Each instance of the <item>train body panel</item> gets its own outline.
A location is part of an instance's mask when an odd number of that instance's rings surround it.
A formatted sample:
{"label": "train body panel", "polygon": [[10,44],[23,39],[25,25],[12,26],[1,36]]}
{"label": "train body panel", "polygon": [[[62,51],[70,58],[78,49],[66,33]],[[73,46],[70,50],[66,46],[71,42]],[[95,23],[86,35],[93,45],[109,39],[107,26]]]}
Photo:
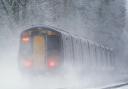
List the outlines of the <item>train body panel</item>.
{"label": "train body panel", "polygon": [[102,68],[106,69],[112,67],[114,62],[112,59],[112,54],[111,56],[112,50],[104,47],[100,45],[94,43],[90,41],[83,38],[80,38],[74,35],[54,29],[46,27],[33,27],[35,28],[31,28],[22,32],[21,37],[20,43],[19,60],[20,68],[24,71],[34,71],[32,72],[49,71],[58,69],[62,66],[66,66],[69,65],[72,67],[80,67],[86,70],[91,68],[94,69],[98,69],[100,70]]}

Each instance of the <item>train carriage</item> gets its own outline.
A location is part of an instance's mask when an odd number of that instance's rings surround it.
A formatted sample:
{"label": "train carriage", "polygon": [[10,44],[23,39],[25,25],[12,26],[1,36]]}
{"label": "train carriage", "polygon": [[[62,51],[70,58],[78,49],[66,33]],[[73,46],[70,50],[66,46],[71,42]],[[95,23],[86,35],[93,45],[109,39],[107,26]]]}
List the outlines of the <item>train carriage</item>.
{"label": "train carriage", "polygon": [[68,64],[72,66],[78,66],[84,69],[90,68],[91,67],[95,68],[106,67],[104,68],[110,67],[114,64],[111,63],[112,59],[110,58],[113,57],[109,54],[111,54],[112,50],[99,45],[92,42],[83,38],[81,38],[75,35],[69,34],[69,33],[48,27],[33,27],[22,32],[21,35],[20,43],[19,56],[19,62],[21,71],[39,73],[41,72],[57,70],[64,66]]}

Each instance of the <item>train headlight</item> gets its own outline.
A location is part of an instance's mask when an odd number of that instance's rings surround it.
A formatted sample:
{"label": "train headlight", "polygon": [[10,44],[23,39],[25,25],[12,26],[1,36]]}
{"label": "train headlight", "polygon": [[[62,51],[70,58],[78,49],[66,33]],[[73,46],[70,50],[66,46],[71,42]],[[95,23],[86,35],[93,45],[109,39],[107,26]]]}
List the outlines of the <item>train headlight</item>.
{"label": "train headlight", "polygon": [[21,39],[23,43],[28,43],[30,41],[30,37],[29,33],[25,33],[22,35],[22,39]]}
{"label": "train headlight", "polygon": [[22,40],[23,43],[28,43],[29,41],[29,37],[23,37]]}
{"label": "train headlight", "polygon": [[29,69],[32,68],[33,62],[32,64],[32,60],[27,60],[23,61],[23,63],[24,67]]}
{"label": "train headlight", "polygon": [[50,59],[52,60],[48,60],[48,66],[49,68],[53,68],[57,66],[58,64],[56,60]]}

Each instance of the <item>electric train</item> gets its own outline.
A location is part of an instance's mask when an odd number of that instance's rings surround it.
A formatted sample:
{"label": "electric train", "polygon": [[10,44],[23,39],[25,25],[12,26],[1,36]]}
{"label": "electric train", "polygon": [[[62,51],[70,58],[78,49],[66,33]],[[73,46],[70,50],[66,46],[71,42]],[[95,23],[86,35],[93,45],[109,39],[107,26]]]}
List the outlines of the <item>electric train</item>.
{"label": "electric train", "polygon": [[96,44],[86,39],[78,37],[77,35],[70,34],[66,32],[59,30],[55,28],[47,27],[33,27],[23,31],[21,34],[20,40],[19,57],[19,64],[21,71],[26,72],[38,73],[48,71],[52,71],[60,69],[63,66],[67,66],[67,64],[73,66],[77,67],[78,66],[82,67],[83,69],[92,68],[103,68],[103,67],[107,68],[111,67],[113,62],[112,57],[112,50],[103,46]]}

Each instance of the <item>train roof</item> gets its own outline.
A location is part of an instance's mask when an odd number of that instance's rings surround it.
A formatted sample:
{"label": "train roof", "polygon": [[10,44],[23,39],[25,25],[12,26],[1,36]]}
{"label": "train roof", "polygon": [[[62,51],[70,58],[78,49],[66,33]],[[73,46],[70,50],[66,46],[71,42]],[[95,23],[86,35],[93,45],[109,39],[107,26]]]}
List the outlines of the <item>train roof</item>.
{"label": "train roof", "polygon": [[37,27],[32,27],[28,29],[23,31],[22,33],[27,32],[28,32],[31,31],[29,32],[34,31],[39,31],[46,30],[55,32],[60,33],[60,32],[52,28],[44,26],[39,26]]}

